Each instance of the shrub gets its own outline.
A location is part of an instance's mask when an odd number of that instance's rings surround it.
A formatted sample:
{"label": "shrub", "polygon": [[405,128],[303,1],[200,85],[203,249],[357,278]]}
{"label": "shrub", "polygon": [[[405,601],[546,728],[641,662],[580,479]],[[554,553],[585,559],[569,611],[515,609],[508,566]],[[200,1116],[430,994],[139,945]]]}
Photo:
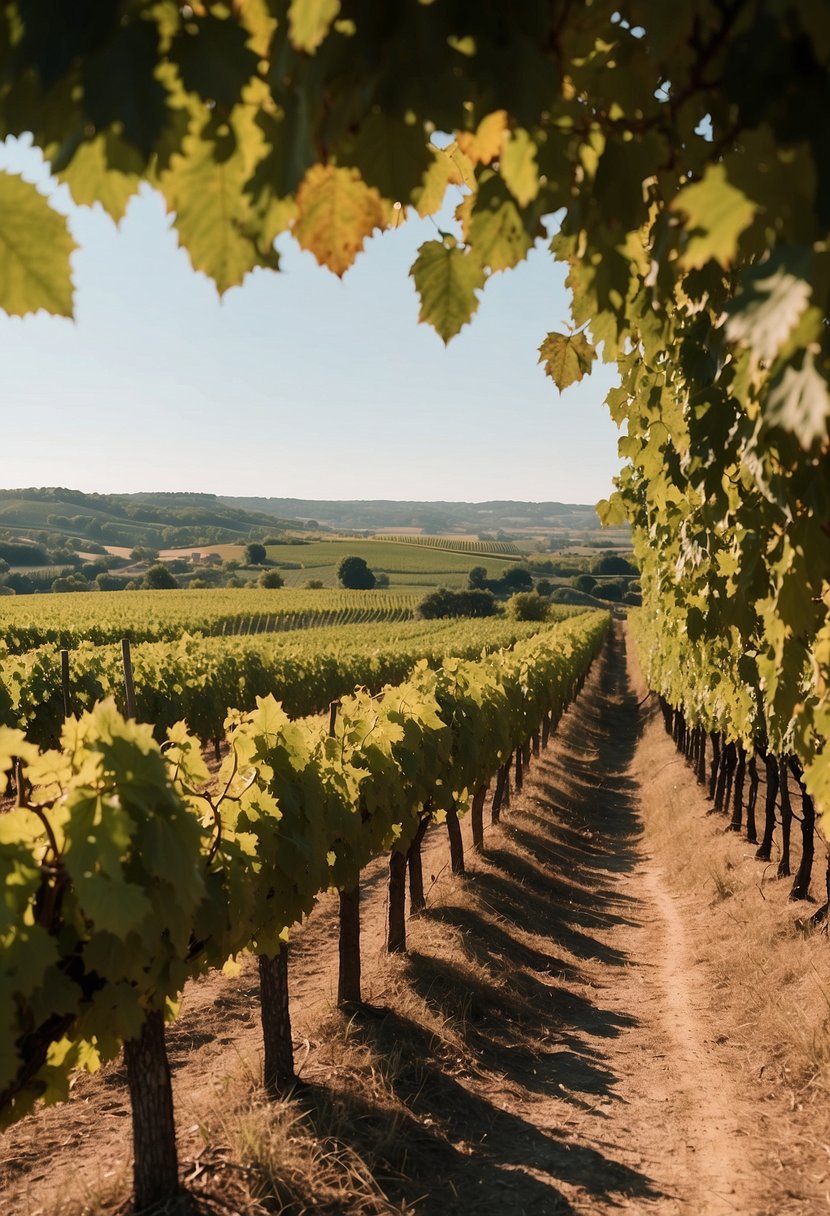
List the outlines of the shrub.
{"label": "shrub", "polygon": [[507,610],[510,616],[517,620],[524,621],[543,621],[548,617],[549,601],[536,591],[516,592],[507,603]]}
{"label": "shrub", "polygon": [[343,587],[349,589],[366,590],[375,588],[376,582],[375,576],[364,559],[358,556],[346,556],[340,562],[337,569],[337,579]]}
{"label": "shrub", "polygon": [[259,585],[264,588],[271,589],[276,589],[284,586],[284,580],[277,570],[266,570],[260,576],[259,581]]}
{"label": "shrub", "polygon": [[146,588],[151,589],[173,589],[178,587],[179,585],[175,577],[165,565],[161,563],[156,563],[149,568],[144,580]]}
{"label": "shrub", "polygon": [[440,588],[434,592],[427,594],[417,607],[417,615],[425,619],[434,619],[446,617],[461,617],[465,616],[480,617],[495,615],[498,611],[496,602],[492,592],[480,589],[472,589],[457,591],[444,588]]}
{"label": "shrub", "polygon": [[247,565],[261,565],[267,560],[267,552],[265,546],[258,542],[252,542],[245,546],[245,561]]}

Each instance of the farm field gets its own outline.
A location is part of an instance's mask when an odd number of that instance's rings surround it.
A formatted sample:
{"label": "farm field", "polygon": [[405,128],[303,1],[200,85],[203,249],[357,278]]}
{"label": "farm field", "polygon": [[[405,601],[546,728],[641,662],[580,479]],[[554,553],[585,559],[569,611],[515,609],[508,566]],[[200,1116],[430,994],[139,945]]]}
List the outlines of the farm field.
{"label": "farm field", "polygon": [[[471,568],[478,565],[485,565],[492,577],[497,577],[522,556],[514,546],[511,557],[486,551],[487,542],[478,542],[480,550],[450,548],[450,538],[402,538],[398,540],[349,538],[338,540],[320,540],[298,545],[290,544],[267,546],[268,560],[279,567],[288,586],[291,577],[303,582],[310,577],[330,580],[326,585],[334,585],[337,565],[343,557],[353,555],[363,558],[374,572],[389,574],[391,586],[403,584],[414,576],[420,576],[420,585],[433,586],[440,581],[452,586],[450,579],[464,584]],[[497,542],[493,542],[492,549],[503,547]],[[296,563],[300,566],[299,571],[289,568]]]}

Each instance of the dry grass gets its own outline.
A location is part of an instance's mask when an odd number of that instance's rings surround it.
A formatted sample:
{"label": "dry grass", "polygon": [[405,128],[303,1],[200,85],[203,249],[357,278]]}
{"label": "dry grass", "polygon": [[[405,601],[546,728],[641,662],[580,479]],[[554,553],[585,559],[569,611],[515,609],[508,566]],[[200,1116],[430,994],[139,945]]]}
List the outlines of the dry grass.
{"label": "dry grass", "polygon": [[[788,901],[791,880],[776,878],[777,854],[769,864],[758,861],[754,855],[756,846],[726,830],[726,817],[711,813],[703,791],[691,790],[686,772],[671,770],[658,779],[662,796],[647,825],[647,842],[673,887],[684,896],[695,931],[698,959],[710,966],[714,984],[713,1001],[723,1018],[724,1034],[741,1047],[746,1069],[768,1090],[772,1086],[783,1086],[792,1106],[810,1105],[817,1137],[827,1138],[830,1133],[830,952],[825,932],[802,933],[795,922],[805,917],[805,904]],[[663,742],[656,719],[649,727],[655,738],[643,742],[655,755]],[[692,912],[704,893],[710,908],[704,914]],[[817,890],[822,858],[816,858],[813,885]],[[648,750],[642,760],[646,773],[649,765]]]}

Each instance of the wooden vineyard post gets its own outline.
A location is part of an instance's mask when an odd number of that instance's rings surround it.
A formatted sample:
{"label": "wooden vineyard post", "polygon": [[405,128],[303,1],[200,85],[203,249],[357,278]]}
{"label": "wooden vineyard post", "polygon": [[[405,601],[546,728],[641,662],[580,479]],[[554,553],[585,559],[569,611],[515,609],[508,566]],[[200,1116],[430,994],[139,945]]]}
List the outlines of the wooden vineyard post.
{"label": "wooden vineyard post", "polygon": [[68,719],[71,715],[70,671],[69,660],[69,653],[67,649],[60,649],[61,676],[61,680],[64,710],[64,718]]}
{"label": "wooden vineyard post", "polygon": [[138,1037],[125,1043],[124,1053],[131,1104],[134,1157],[134,1184],[135,1208],[140,1211],[175,1197],[179,1193],[178,1164],[170,1071],[166,1051],[163,1013],[153,1010],[147,1016]]}
{"label": "wooden vineyard post", "polygon": [[450,845],[451,869],[453,874],[461,874],[465,873],[463,843],[461,830],[456,807],[454,803],[446,812],[446,820]]}
{"label": "wooden vineyard post", "polygon": [[418,828],[407,854],[407,859],[409,874],[410,912],[411,916],[423,911],[426,907],[423,878],[423,871],[421,851],[421,846],[429,821],[425,814],[420,820]]}
{"label": "wooden vineyard post", "polygon": [[[338,1006],[361,1004],[360,914],[360,889],[359,879],[352,888],[339,892],[339,939]],[[329,735],[334,736],[339,702],[331,701],[329,708]]]}
{"label": "wooden vineyard post", "polygon": [[488,786],[482,784],[475,792],[472,800],[471,811],[471,824],[474,850],[481,852],[484,847],[483,808]]}
{"label": "wooden vineyard post", "polygon": [[[178,1163],[171,1077],[166,1049],[164,1019],[162,1011],[154,1010],[149,1012],[137,1037],[124,1043],[124,1053],[132,1114],[135,1208],[141,1210],[174,1198],[179,1192]],[[132,668],[129,639],[121,640],[127,717],[134,719],[136,715]]]}
{"label": "wooden vineyard post", "polygon": [[123,638],[121,644],[124,679],[126,718],[136,719],[136,710],[130,642],[128,638]]}
{"label": "wooden vineyard post", "polygon": [[495,824],[499,822],[502,805],[506,805],[505,798],[505,793],[509,780],[509,760],[499,767],[496,778],[496,784],[491,809],[491,823]]}
{"label": "wooden vineyard post", "polygon": [[263,1081],[269,1096],[277,1097],[291,1087],[295,1080],[293,1054],[293,1045],[289,1003],[288,964],[288,943],[282,945],[275,957],[259,956],[259,966],[261,997],[260,1001],[264,1051]]}
{"label": "wooden vineyard post", "polygon": [[405,908],[406,888],[407,854],[393,848],[390,854],[389,863],[388,895],[389,901],[387,947],[388,953],[402,953],[406,951],[406,931]]}

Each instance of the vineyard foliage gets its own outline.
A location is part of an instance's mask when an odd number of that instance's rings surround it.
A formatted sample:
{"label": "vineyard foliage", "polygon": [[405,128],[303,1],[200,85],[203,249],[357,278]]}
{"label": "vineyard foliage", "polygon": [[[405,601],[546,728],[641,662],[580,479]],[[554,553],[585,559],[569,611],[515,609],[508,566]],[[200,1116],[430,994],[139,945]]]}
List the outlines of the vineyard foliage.
{"label": "vineyard foliage", "polygon": [[[485,650],[507,647],[539,630],[539,626],[496,618],[491,620],[409,621],[374,625],[370,632],[360,625],[343,625],[251,637],[183,638],[177,642],[144,643],[131,648],[138,717],[162,732],[184,717],[201,741],[221,738],[228,704],[250,711],[259,697],[274,694],[292,717],[319,712],[333,700],[361,685],[374,693],[385,684],[403,681],[416,662],[423,659],[436,667],[449,655],[473,659]],[[52,645],[0,660],[0,724],[25,729],[28,739],[43,746],[57,743],[65,715],[59,656]],[[75,710],[90,709],[98,701],[111,697],[125,710],[121,646],[81,646],[70,654],[70,699]],[[575,609],[558,608],[560,618],[572,614]]]}
{"label": "vineyard foliage", "polygon": [[[182,6],[170,0],[106,0],[95,21],[73,20],[58,5],[21,2],[5,6],[0,29],[0,123],[5,134],[30,133],[78,204],[101,203],[117,220],[142,180],[161,191],[192,264],[225,291],[257,267],[276,268],[275,236],[286,231],[334,273],[343,275],[370,236],[417,214],[456,213],[420,249],[412,270],[423,320],[447,342],[471,319],[490,278],[519,264],[540,238],[567,270],[574,326],[537,335],[543,368],[561,390],[589,374],[599,358],[616,363],[621,381],[607,397],[626,464],[604,518],[631,521],[642,579],[644,654],[653,678],[694,716],[798,756],[818,805],[830,809],[830,337],[828,331],[830,192],[830,9],[811,0],[613,0],[473,6],[456,0],[378,5],[367,0],[254,0],[246,4]],[[0,178],[2,304],[9,313],[72,311],[67,222],[32,187],[7,173]]]}
{"label": "vineyard foliage", "polygon": [[41,751],[19,731],[0,727],[0,776],[22,765],[20,805],[0,818],[3,970],[0,974],[0,1119],[9,1123],[28,1111],[36,1100],[65,1098],[72,1068],[94,1069],[138,1033],[149,1011],[173,1016],[186,978],[226,964],[245,948],[273,956],[292,925],[309,912],[318,894],[333,886],[349,890],[371,858],[412,840],[427,803],[439,817],[443,809],[464,809],[470,797],[538,727],[544,717],[558,716],[608,632],[608,614],[591,612],[474,660],[450,659],[435,669],[420,661],[405,680],[371,695],[363,689],[342,698],[333,734],[325,717],[290,718],[274,697],[260,698],[251,712],[231,711],[227,719],[228,755],[218,776],[210,778],[199,744],[182,721],[170,728],[162,745],[154,739],[152,727],[123,719],[111,701],[66,722],[58,748]]}
{"label": "vineyard foliage", "polygon": [[316,591],[248,589],[204,589],[200,590],[136,591],[125,595],[100,592],[71,597],[28,596],[4,600],[0,628],[0,652],[16,654],[49,644],[72,649],[84,642],[100,645],[127,637],[133,642],[175,640],[188,635],[223,636],[373,622],[412,620],[417,602],[416,594],[394,592]]}

